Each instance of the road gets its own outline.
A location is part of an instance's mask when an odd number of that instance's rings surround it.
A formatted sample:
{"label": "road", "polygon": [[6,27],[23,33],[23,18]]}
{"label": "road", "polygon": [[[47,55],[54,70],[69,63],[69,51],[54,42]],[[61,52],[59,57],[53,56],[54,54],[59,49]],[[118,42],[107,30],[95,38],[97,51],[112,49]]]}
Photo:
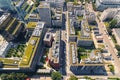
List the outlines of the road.
{"label": "road", "polygon": [[[106,28],[104,24],[104,21],[103,23],[101,19],[101,23],[98,19],[99,18],[96,18],[96,20],[98,24],[98,28],[100,29],[100,33],[102,33],[103,37],[103,39],[104,43],[108,46],[106,46],[110,54],[112,54],[112,58],[114,59],[115,73],[116,75],[120,76],[120,62],[118,58],[117,57],[117,52],[115,48],[115,46],[110,38],[112,38],[107,34],[106,33]],[[96,16],[98,15],[98,12],[95,12],[92,7],[92,4],[88,4],[88,6],[87,6],[90,12],[94,12]]]}

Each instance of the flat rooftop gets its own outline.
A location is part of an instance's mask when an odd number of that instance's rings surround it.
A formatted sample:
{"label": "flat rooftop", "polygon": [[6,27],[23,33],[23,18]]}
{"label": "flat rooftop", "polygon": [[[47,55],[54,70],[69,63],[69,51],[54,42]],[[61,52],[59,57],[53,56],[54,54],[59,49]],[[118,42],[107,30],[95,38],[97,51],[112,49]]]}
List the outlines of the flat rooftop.
{"label": "flat rooftop", "polygon": [[40,2],[39,8],[50,8],[50,4],[49,3],[42,1],[44,2]]}
{"label": "flat rooftop", "polygon": [[33,59],[35,55],[36,50],[38,46],[40,38],[36,37],[31,37],[29,41],[26,49],[21,61],[20,60],[19,67],[28,67],[28,69],[31,65]]}
{"label": "flat rooftop", "polygon": [[40,37],[44,26],[44,22],[38,22],[33,32],[31,37],[28,42],[27,47],[25,51],[21,61],[20,62],[19,67],[28,67],[29,68],[30,67],[36,52],[38,46],[40,41]]}
{"label": "flat rooftop", "polygon": [[120,28],[114,28],[113,30],[115,31],[119,38],[120,38]]}
{"label": "flat rooftop", "polygon": [[37,24],[37,22],[28,22],[26,29],[27,28],[35,28]]}
{"label": "flat rooftop", "polygon": [[52,36],[52,33],[49,32],[45,34],[44,41],[50,41]]}
{"label": "flat rooftop", "polygon": [[[71,42],[70,45],[70,65],[73,66],[100,66],[104,65],[103,61],[101,57],[101,54],[98,52],[100,51],[94,50],[90,53],[87,53],[87,56],[85,56],[79,57],[82,55],[78,55],[77,49],[77,45],[76,42]],[[80,54],[82,54],[81,51]],[[79,62],[79,60],[80,60],[80,61]]]}
{"label": "flat rooftop", "polygon": [[6,41],[2,35],[0,35],[0,56],[5,56],[6,52],[10,47],[10,43]]}
{"label": "flat rooftop", "polygon": [[43,22],[38,22],[32,34],[32,36],[40,37],[45,23]]}
{"label": "flat rooftop", "polygon": [[29,16],[30,19],[38,19],[39,17],[39,15],[35,13],[31,13]]}

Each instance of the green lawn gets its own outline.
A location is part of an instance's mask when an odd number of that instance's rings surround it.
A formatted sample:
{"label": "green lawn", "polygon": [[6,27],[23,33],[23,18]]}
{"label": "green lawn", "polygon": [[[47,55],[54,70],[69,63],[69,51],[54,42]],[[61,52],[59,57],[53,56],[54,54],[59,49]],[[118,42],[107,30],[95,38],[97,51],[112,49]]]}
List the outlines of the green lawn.
{"label": "green lawn", "polygon": [[116,44],[117,43],[116,39],[114,35],[111,35],[111,37],[112,41]]}
{"label": "green lawn", "polygon": [[116,71],[114,70],[114,66],[110,64],[110,65],[107,66],[109,67],[111,72],[112,72]]}
{"label": "green lawn", "polygon": [[[28,45],[25,51],[24,56],[23,56],[19,66],[22,67],[29,67],[31,63],[33,58],[38,45],[40,38],[36,37],[31,37],[28,43]],[[36,42],[33,44],[31,44],[32,41]]]}
{"label": "green lawn", "polygon": [[30,22],[27,24],[27,28],[35,28],[37,24],[37,22]]}
{"label": "green lawn", "polygon": [[4,58],[0,58],[0,61],[4,63],[2,64],[16,64],[14,63],[18,64],[20,62],[17,60]]}
{"label": "green lawn", "polygon": [[80,54],[80,59],[83,59],[88,58],[88,54]]}

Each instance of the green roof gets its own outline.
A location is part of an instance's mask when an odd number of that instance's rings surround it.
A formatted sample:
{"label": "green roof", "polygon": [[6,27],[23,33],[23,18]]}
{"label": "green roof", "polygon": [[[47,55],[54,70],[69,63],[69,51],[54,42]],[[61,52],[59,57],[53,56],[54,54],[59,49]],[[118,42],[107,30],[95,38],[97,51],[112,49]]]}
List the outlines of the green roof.
{"label": "green roof", "polygon": [[37,22],[30,22],[27,24],[27,28],[35,28],[37,24]]}
{"label": "green roof", "polygon": [[[40,38],[36,37],[31,37],[28,43],[28,45],[25,51],[24,56],[23,56],[21,61],[20,62],[19,66],[22,67],[30,67],[32,61],[35,54],[36,50],[37,49]],[[33,43],[34,43],[34,44],[33,45]]]}
{"label": "green roof", "polygon": [[3,64],[9,65],[18,64],[19,62],[19,60],[10,59],[4,58],[0,58],[0,61],[4,63]]}
{"label": "green roof", "polygon": [[37,8],[34,6],[33,6],[29,13],[25,16],[25,19],[29,18],[29,16],[33,11],[34,10]]}

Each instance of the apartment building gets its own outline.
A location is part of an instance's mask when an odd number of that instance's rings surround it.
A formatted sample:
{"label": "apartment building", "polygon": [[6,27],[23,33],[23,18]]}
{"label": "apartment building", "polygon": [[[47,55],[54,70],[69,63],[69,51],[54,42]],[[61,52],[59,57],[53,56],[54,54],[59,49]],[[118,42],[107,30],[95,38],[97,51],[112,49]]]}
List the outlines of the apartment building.
{"label": "apartment building", "polygon": [[7,10],[11,11],[15,10],[14,6],[13,5],[13,1],[11,0],[0,0],[0,8],[4,10]]}
{"label": "apartment building", "polygon": [[45,34],[44,40],[43,40],[45,45],[49,47],[53,46],[52,45],[53,40],[53,36],[52,33],[48,32]]}
{"label": "apartment building", "polygon": [[24,25],[24,24],[15,18],[13,17],[8,13],[3,13],[3,15],[1,15],[0,20],[1,18],[0,23],[0,30],[3,37],[8,41],[15,40],[13,39],[17,38],[20,32],[24,31],[25,26]]}
{"label": "apartment building", "polygon": [[52,45],[53,45],[52,48],[52,50],[50,56],[49,63],[51,66],[52,67],[55,69],[59,69],[60,67],[60,58],[62,53],[61,52],[60,43],[61,45],[61,31],[56,31],[55,39]]}
{"label": "apartment building", "polygon": [[106,74],[105,69],[104,71],[105,67],[104,69],[104,63],[102,59],[102,57],[100,51],[96,50],[93,50],[93,51],[89,53],[89,52],[86,53],[82,52],[78,52],[77,50],[77,46],[76,42],[71,42],[69,48],[70,46],[70,51],[69,55],[70,55],[69,59],[70,63],[70,70],[76,75],[89,75],[93,74],[94,75],[102,75]]}
{"label": "apartment building", "polygon": [[111,31],[113,31],[112,34],[114,35],[118,45],[120,45],[120,28],[115,28]]}
{"label": "apartment building", "polygon": [[96,6],[97,10],[102,11],[108,8],[120,8],[120,0],[96,0]]}

